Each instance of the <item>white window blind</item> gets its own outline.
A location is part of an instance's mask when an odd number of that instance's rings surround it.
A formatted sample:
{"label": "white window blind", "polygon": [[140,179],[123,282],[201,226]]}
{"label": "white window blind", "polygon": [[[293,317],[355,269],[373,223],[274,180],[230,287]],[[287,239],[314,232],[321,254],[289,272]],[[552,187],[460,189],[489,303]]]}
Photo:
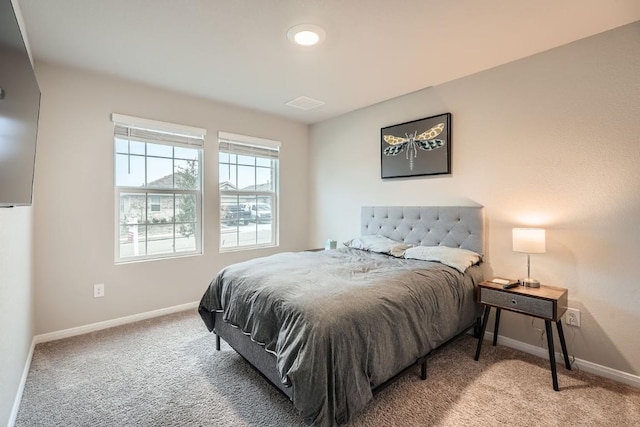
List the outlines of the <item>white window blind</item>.
{"label": "white window blind", "polygon": [[114,132],[116,137],[120,137],[134,141],[158,143],[162,144],[173,145],[198,146],[202,146],[204,141],[204,136],[200,137],[194,137],[186,135],[170,134],[170,133],[154,131],[146,129],[141,129],[133,128],[116,124]]}
{"label": "white window blind", "polygon": [[221,140],[219,146],[220,152],[231,154],[234,154],[246,156],[259,157],[273,159],[278,159],[279,155],[279,148],[263,147],[243,144],[236,141],[228,140]]}

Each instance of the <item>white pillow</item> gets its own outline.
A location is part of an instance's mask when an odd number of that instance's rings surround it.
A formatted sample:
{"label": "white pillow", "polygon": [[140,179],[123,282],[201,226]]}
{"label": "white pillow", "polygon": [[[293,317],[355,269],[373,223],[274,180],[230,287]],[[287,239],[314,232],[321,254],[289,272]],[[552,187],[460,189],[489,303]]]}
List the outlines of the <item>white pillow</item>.
{"label": "white pillow", "polygon": [[443,246],[415,246],[405,250],[404,257],[408,259],[415,259],[429,261],[436,261],[456,269],[463,273],[469,267],[480,262],[483,257],[475,252],[466,249],[454,248]]}
{"label": "white pillow", "polygon": [[350,248],[364,250],[391,255],[397,257],[402,257],[406,249],[413,247],[413,245],[396,241],[380,235],[366,235],[351,239],[345,242],[344,245]]}

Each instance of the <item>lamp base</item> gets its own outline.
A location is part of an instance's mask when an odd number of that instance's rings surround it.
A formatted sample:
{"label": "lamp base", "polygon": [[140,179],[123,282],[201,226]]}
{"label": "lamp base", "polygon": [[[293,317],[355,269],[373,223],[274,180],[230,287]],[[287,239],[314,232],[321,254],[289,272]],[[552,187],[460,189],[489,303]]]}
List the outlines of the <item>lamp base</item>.
{"label": "lamp base", "polygon": [[540,283],[538,280],[530,278],[522,278],[524,279],[519,279],[520,285],[522,286],[534,288],[538,288],[540,287]]}

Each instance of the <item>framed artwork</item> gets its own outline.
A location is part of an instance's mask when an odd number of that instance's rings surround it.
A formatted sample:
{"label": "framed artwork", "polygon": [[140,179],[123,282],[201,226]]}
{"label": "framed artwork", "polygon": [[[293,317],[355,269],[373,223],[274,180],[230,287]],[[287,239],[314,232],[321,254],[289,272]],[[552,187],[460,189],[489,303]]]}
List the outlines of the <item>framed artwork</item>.
{"label": "framed artwork", "polygon": [[451,174],[451,116],[450,112],[439,115],[381,128],[381,179],[430,175]]}

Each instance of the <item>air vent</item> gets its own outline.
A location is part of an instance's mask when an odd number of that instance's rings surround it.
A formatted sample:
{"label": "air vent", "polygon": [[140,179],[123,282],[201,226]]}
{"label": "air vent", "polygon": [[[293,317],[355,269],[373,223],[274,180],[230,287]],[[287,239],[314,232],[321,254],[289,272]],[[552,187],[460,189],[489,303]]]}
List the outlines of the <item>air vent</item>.
{"label": "air vent", "polygon": [[304,110],[310,110],[325,104],[325,102],[314,99],[305,96],[301,96],[286,103],[286,105],[296,108]]}

